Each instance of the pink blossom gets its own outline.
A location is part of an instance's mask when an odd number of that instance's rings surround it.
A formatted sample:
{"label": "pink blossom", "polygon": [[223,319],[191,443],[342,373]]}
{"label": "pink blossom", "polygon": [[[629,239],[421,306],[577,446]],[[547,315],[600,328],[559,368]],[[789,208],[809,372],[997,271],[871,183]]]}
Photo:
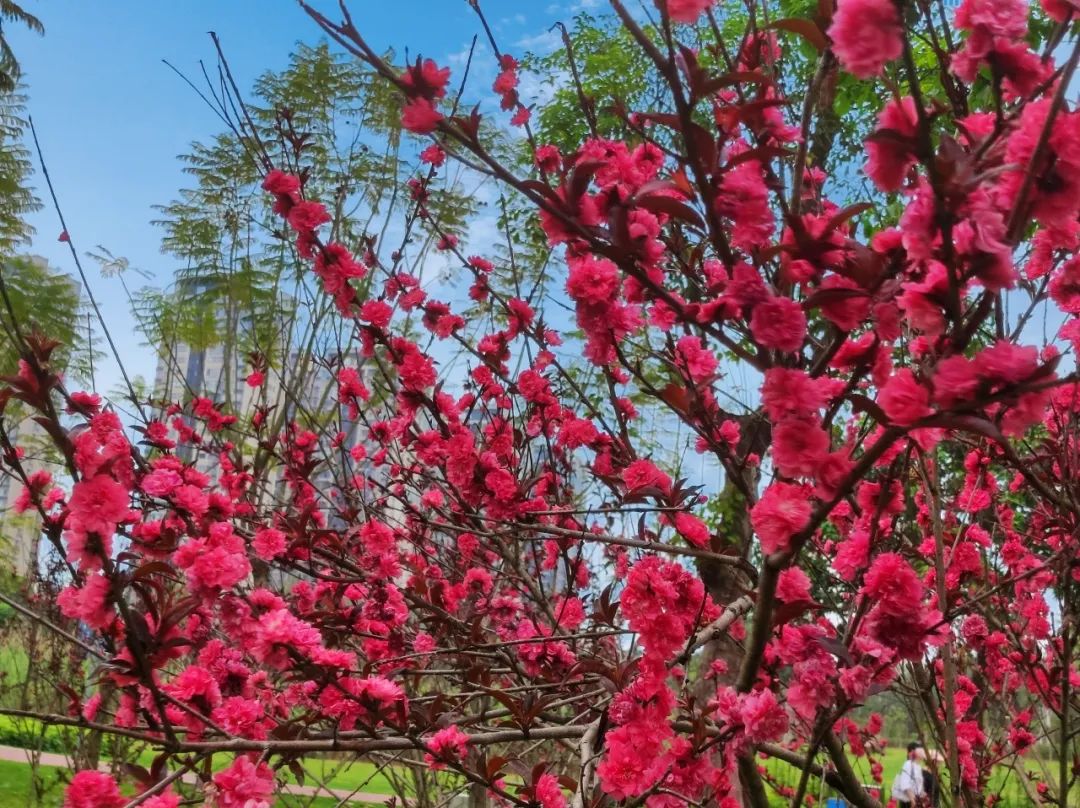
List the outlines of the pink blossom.
{"label": "pink blossom", "polygon": [[321,636],[318,630],[310,624],[296,617],[285,608],[275,608],[261,617],[250,638],[247,647],[255,659],[284,670],[294,652],[310,658],[321,645]]}
{"label": "pink blossom", "polygon": [[[1031,215],[1044,225],[1064,228],[1075,222],[1080,205],[1080,155],[1074,146],[1080,137],[1080,111],[1062,111],[1055,118],[1045,150],[1045,167],[1040,173],[1028,201],[1032,206]],[[1019,122],[1009,137],[1004,158],[1012,169],[1002,175],[998,188],[1007,206],[1015,203],[1021,191],[1030,163],[1034,159],[1051,106],[1050,98],[1042,98],[1024,105],[1020,111]]]}
{"label": "pink blossom", "polygon": [[741,696],[740,713],[747,739],[754,743],[760,743],[778,740],[787,731],[788,723],[787,717],[772,691],[767,689],[760,689]]}
{"label": "pink blossom", "polygon": [[774,217],[769,205],[769,193],[764,181],[761,164],[753,160],[741,163],[725,174],[715,204],[717,212],[733,220],[732,243],[746,252],[752,252],[768,243],[775,230]]}
{"label": "pink blossom", "polygon": [[556,777],[549,773],[544,773],[538,778],[534,787],[535,797],[541,808],[565,808],[567,803],[563,792]]}
{"label": "pink blossom", "polygon": [[917,380],[911,370],[906,368],[897,371],[888,381],[879,393],[878,404],[892,422],[904,426],[909,426],[930,414],[932,410],[929,406],[929,390]]}
{"label": "pink blossom", "polygon": [[418,59],[415,64],[410,66],[401,76],[401,80],[413,94],[426,98],[441,98],[445,96],[450,77],[450,67],[441,68],[431,59]]}
{"label": "pink blossom", "polygon": [[805,371],[780,367],[774,367],[765,371],[761,394],[763,407],[771,420],[778,421],[788,416],[811,418],[816,417],[829,398],[826,386],[821,379],[811,379]]}
{"label": "pink blossom", "polygon": [[429,134],[435,130],[444,117],[442,113],[437,110],[431,101],[425,98],[415,98],[405,105],[402,112],[401,123],[403,128],[415,134]]}
{"label": "pink blossom", "polygon": [[62,493],[57,489],[52,489],[46,496],[42,497],[52,484],[52,475],[46,469],[40,469],[31,473],[28,478],[27,485],[23,487],[13,507],[14,513],[21,514],[25,513],[38,504],[45,510],[49,510],[51,506],[62,498]]}
{"label": "pink blossom", "polygon": [[62,590],[57,597],[57,605],[65,616],[83,621],[88,626],[95,629],[102,629],[109,625],[116,616],[108,599],[111,585],[109,579],[101,573],[87,575],[85,582],[81,587],[69,586]]}
{"label": "pink blossom", "polygon": [[268,736],[269,730],[264,719],[264,711],[259,701],[239,696],[233,696],[225,699],[212,710],[211,717],[215,724],[236,735],[242,737],[261,740]]}
{"label": "pink blossom", "polygon": [[642,559],[630,569],[621,601],[630,627],[639,635],[648,655],[664,660],[670,659],[683,647],[702,612],[706,597],[701,580],[679,565],[651,556]]}
{"label": "pink blossom", "polygon": [[750,323],[751,333],[755,341],[767,348],[773,348],[784,352],[793,353],[801,349],[807,330],[807,320],[801,305],[795,301],[785,297],[772,297],[754,306]]}
{"label": "pink blossom", "polygon": [[832,274],[824,278],[820,286],[821,291],[838,290],[831,293],[837,296],[824,299],[817,304],[823,316],[843,331],[852,331],[865,321],[871,309],[871,298],[855,281],[840,275]]}
{"label": "pink blossom", "polygon": [[288,216],[288,222],[297,232],[305,232],[312,231],[331,220],[330,214],[321,203],[312,201],[299,202],[290,209]]}
{"label": "pink blossom", "polygon": [[263,528],[257,531],[251,545],[258,556],[265,561],[270,561],[284,553],[287,545],[285,535],[282,531],[272,528]]}
{"label": "pink blossom", "polygon": [[1023,0],[964,0],[957,9],[955,15],[955,24],[959,29],[981,33],[991,36],[998,36],[1010,38],[1023,38],[1027,32],[1028,6]]}
{"label": "pink blossom", "polygon": [[689,23],[695,23],[707,9],[712,6],[715,0],[662,0],[671,19],[678,22]]}
{"label": "pink blossom", "polygon": [[184,480],[178,470],[171,468],[161,467],[156,469],[142,479],[141,487],[144,492],[154,497],[167,497],[177,488],[183,484]]}
{"label": "pink blossom", "polygon": [[778,740],[787,731],[789,722],[786,714],[771,690],[764,688],[745,693],[737,693],[731,688],[725,688],[718,692],[715,703],[717,707],[717,715],[726,725],[737,732],[738,747],[743,749],[746,745]]}
{"label": "pink blossom", "polygon": [[149,798],[140,804],[144,808],[179,808],[180,802],[180,796],[169,787],[163,791]]}
{"label": "pink blossom", "polygon": [[708,545],[711,539],[710,531],[704,522],[691,514],[684,512],[678,512],[674,518],[674,525],[679,534],[696,547],[704,547]]}
{"label": "pink blossom", "polygon": [[219,808],[270,808],[275,785],[273,773],[266,763],[260,761],[255,765],[246,754],[237,757],[230,767],[214,775],[213,780],[216,792],[212,803]]}
{"label": "pink blossom", "polygon": [[597,769],[603,790],[614,798],[619,799],[640,795],[653,786],[668,769],[672,762],[669,756],[669,742],[674,741],[669,717],[674,707],[674,695],[664,682],[663,667],[656,662],[646,659],[643,664],[641,673],[616,698],[609,711],[612,720],[617,726],[607,732],[605,738],[606,752]]}
{"label": "pink blossom", "polygon": [[380,328],[386,328],[389,324],[393,314],[393,310],[386,302],[379,300],[368,300],[363,303],[361,307],[360,314],[361,319],[375,327]]}
{"label": "pink blossom", "polygon": [[567,282],[567,292],[576,300],[595,305],[607,303],[613,299],[618,292],[619,280],[617,269],[613,263],[605,259],[598,259],[590,255],[586,255],[568,261],[569,271]]}
{"label": "pink blossom", "polygon": [[272,169],[265,177],[262,183],[262,188],[270,193],[281,196],[290,196],[297,200],[301,187],[300,181],[298,177],[286,173],[278,169]]}
{"label": "pink blossom", "polygon": [[623,470],[622,477],[628,491],[633,491],[649,487],[658,488],[665,493],[671,489],[672,483],[671,478],[651,461],[646,459],[640,459],[632,462]]}
{"label": "pink blossom", "polygon": [[889,614],[902,615],[908,614],[920,604],[924,589],[917,575],[907,562],[898,553],[886,552],[876,556],[864,577],[864,582],[861,593],[875,603],[878,608]]}
{"label": "pink blossom", "polygon": [[695,336],[687,335],[679,339],[676,345],[677,361],[680,368],[684,370],[691,380],[698,383],[710,381],[715,374],[718,364],[714,354],[702,343],[701,339]]}
{"label": "pink blossom", "polygon": [[849,537],[838,544],[833,560],[833,567],[842,579],[849,582],[854,581],[858,574],[866,568],[869,558],[869,535],[864,531],[854,531]]}
{"label": "pink blossom", "polygon": [[173,554],[173,559],[177,566],[186,571],[188,580],[197,590],[218,590],[230,588],[250,575],[251,569],[246,553],[243,539],[231,531],[231,525],[225,522],[218,522],[211,526],[206,535],[188,541]]}
{"label": "pink blossom", "polygon": [[833,44],[833,48],[843,68],[857,77],[865,79],[881,75],[885,64],[901,55],[903,48],[903,30],[897,6],[893,0],[839,0],[828,34]]}
{"label": "pink blossom", "polygon": [[791,539],[806,526],[811,513],[811,506],[807,487],[781,482],[776,482],[769,486],[750,512],[751,523],[760,540],[763,551],[768,554],[787,551],[790,547]]}
{"label": "pink blossom", "polygon": [[70,394],[70,403],[69,412],[97,413],[101,407],[102,399],[99,394],[85,391],[75,391]]}
{"label": "pink blossom", "polygon": [[516,89],[519,83],[517,74],[518,62],[514,57],[508,54],[503,54],[500,58],[500,71],[493,84],[493,90],[502,97],[501,106],[503,110],[513,109],[517,104],[518,95]]}
{"label": "pink blossom", "polygon": [[1064,263],[1052,277],[1049,284],[1048,291],[1050,296],[1062,311],[1072,314],[1080,314],[1080,258],[1074,257]]}
{"label": "pink blossom", "polygon": [[980,377],[998,384],[1015,384],[1024,380],[1034,374],[1038,367],[1038,350],[1031,346],[1020,346],[1000,339],[992,345],[979,352],[974,359],[974,366]]}
{"label": "pink blossom", "polygon": [[596,768],[603,790],[614,799],[621,800],[640,795],[648,790],[655,784],[666,768],[663,746],[665,735],[650,731],[653,727],[642,727],[620,726],[605,737],[606,755]]}
{"label": "pink blossom", "polygon": [[121,808],[128,801],[123,797],[115,780],[106,773],[89,770],[76,772],[66,790],[63,808]]}
{"label": "pink blossom", "polygon": [[338,371],[338,401],[347,406],[350,418],[355,418],[359,415],[360,403],[370,400],[370,392],[365,384],[356,368],[344,367]]}
{"label": "pink blossom", "polygon": [[440,770],[445,768],[447,763],[462,761],[466,755],[469,738],[457,725],[451,725],[438,731],[427,740],[426,745],[430,751],[424,755],[425,761],[434,770]]}
{"label": "pink blossom", "polygon": [[433,360],[421,351],[415,343],[399,338],[392,341],[393,347],[400,357],[397,366],[403,387],[407,390],[418,391],[433,385],[437,378]]}
{"label": "pink blossom", "polygon": [[917,111],[913,97],[906,96],[901,99],[888,101],[879,114],[877,128],[866,144],[868,160],[865,171],[879,189],[886,192],[899,190],[908,171],[916,163],[915,150],[915,138],[918,122]]}
{"label": "pink blossom", "polygon": [[118,524],[127,519],[130,511],[129,495],[125,487],[111,477],[102,474],[81,480],[74,485],[69,502],[68,528],[86,533],[95,533],[103,540],[110,539],[115,532]]}
{"label": "pink blossom", "polygon": [[425,163],[429,164],[434,167],[440,167],[444,164],[446,157],[446,153],[441,147],[436,144],[432,144],[420,152],[420,160]]}
{"label": "pink blossom", "polygon": [[845,448],[826,454],[812,474],[816,483],[815,493],[820,499],[829,500],[835,497],[851,474],[855,464]]}
{"label": "pink blossom", "polygon": [[938,405],[947,408],[970,402],[980,384],[975,364],[964,355],[955,355],[939,361],[935,369],[932,381],[935,401]]}
{"label": "pink blossom", "polygon": [[830,450],[830,437],[818,424],[795,418],[787,418],[773,428],[773,461],[779,473],[791,477],[813,477]]}
{"label": "pink blossom", "polygon": [[179,700],[190,703],[195,701],[211,709],[217,706],[221,700],[221,693],[217,682],[207,669],[199,665],[189,665],[170,682],[164,686],[164,690],[170,695]]}
{"label": "pink blossom", "polygon": [[778,579],[776,594],[781,601],[788,604],[813,604],[814,600],[811,594],[811,583],[805,572],[797,567],[788,567],[781,572]]}

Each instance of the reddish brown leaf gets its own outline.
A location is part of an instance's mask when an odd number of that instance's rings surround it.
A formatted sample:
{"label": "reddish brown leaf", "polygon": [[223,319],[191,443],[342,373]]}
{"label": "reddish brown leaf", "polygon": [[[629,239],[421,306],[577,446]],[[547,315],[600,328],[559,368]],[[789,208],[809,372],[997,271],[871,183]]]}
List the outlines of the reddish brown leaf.
{"label": "reddish brown leaf", "polygon": [[680,167],[671,175],[672,183],[689,198],[695,197],[694,188],[687,177],[684,168]]}
{"label": "reddish brown leaf", "polygon": [[700,98],[708,97],[713,95],[720,90],[729,87],[749,83],[767,83],[768,79],[758,71],[734,71],[704,81],[699,87],[695,88],[695,95]]}
{"label": "reddish brown leaf", "polygon": [[816,23],[808,19],[796,18],[785,18],[774,22],[766,26],[767,28],[784,30],[799,35],[820,52],[827,48],[828,42],[824,33]]}
{"label": "reddish brown leaf", "polygon": [[836,229],[842,224],[854,217],[872,208],[873,204],[864,202],[851,205],[844,208],[832,216],[829,220],[826,226],[826,231],[830,231]]}
{"label": "reddish brown leaf", "polygon": [[879,423],[884,424],[889,423],[889,419],[881,408],[876,402],[864,395],[858,394],[853,394],[848,398],[855,412],[864,412],[869,414]]}
{"label": "reddish brown leaf", "polygon": [[542,195],[552,201],[556,202],[560,201],[557,192],[549,185],[539,180],[531,179],[522,182],[522,186],[527,189]]}
{"label": "reddish brown leaf", "polygon": [[823,289],[815,292],[803,301],[803,307],[808,309],[828,304],[858,297],[867,297],[868,293],[861,289],[839,288],[832,288],[828,289]]}
{"label": "reddish brown leaf", "polygon": [[705,223],[698,213],[687,205],[671,197],[655,195],[636,200],[637,206],[655,213],[663,213],[673,218],[678,219],[703,230],[705,229]]}
{"label": "reddish brown leaf", "polygon": [[660,396],[664,402],[679,412],[684,414],[688,411],[690,403],[690,397],[687,389],[674,383],[670,383],[661,391]]}

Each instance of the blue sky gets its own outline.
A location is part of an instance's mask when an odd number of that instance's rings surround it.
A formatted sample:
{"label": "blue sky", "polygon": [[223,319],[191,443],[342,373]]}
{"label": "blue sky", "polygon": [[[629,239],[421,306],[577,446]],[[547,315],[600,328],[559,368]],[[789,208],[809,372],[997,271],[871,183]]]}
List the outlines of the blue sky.
{"label": "blue sky", "polygon": [[[296,4],[287,0],[182,0],[175,2],[24,0],[24,7],[41,18],[47,30],[43,38],[12,27],[8,36],[23,66],[31,113],[73,242],[81,254],[100,244],[166,284],[175,266],[159,249],[159,232],[151,224],[154,205],[168,202],[185,183],[177,157],[191,141],[210,137],[220,129],[220,121],[162,61],[167,60],[192,78],[199,76],[199,59],[212,67],[216,57],[207,31],[217,31],[238,83],[245,92],[260,72],[283,67],[296,42],[319,42],[321,32]],[[353,0],[350,7],[357,24],[377,50],[389,47],[446,61],[464,51],[481,26],[465,0]],[[547,49],[554,40],[548,29],[556,18],[568,21],[578,9],[599,6],[599,0],[485,0],[482,5],[502,48],[515,52]],[[130,374],[152,378],[156,361],[152,350],[142,345],[118,280],[101,278],[93,261],[83,263]],[[29,251],[46,257],[55,266],[74,274],[75,268],[67,245],[57,241],[61,228],[50,203],[30,219],[38,232]],[[120,377],[111,359],[98,378],[99,390],[115,389]],[[336,20],[336,0],[314,0],[314,4]],[[45,185],[35,177],[38,194],[46,201]],[[143,282],[132,274],[128,282],[138,287]]]}

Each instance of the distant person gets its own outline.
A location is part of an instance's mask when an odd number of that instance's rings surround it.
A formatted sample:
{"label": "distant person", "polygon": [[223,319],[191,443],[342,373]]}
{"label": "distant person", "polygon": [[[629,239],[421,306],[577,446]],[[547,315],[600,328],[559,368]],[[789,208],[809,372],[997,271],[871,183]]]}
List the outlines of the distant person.
{"label": "distant person", "polygon": [[[938,808],[940,801],[940,782],[931,767],[925,767],[923,771],[924,795],[924,804],[932,808]],[[935,750],[926,750],[919,746],[917,753],[920,762],[933,759],[936,765],[940,765],[943,759],[940,753]]]}
{"label": "distant person", "polygon": [[898,808],[916,808],[920,799],[925,793],[923,770],[919,763],[919,756],[923,746],[917,742],[910,742],[907,747],[907,758],[893,782],[891,796],[897,802]]}

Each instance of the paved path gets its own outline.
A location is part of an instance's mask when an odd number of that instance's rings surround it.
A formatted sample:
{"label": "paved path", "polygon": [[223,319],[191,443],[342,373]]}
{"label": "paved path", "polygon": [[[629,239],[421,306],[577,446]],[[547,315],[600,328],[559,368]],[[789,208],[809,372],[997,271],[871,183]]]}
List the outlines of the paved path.
{"label": "paved path", "polygon": [[[392,797],[388,795],[363,792],[354,792],[347,790],[322,788],[318,786],[287,784],[279,790],[279,795],[284,794],[299,796],[323,796],[356,803],[383,805],[389,802]],[[19,763],[29,763],[28,751],[22,748],[0,745],[0,760]],[[45,752],[40,754],[40,765],[64,768],[70,768],[70,758],[60,754]],[[183,778],[185,782],[194,784],[196,781],[194,775],[188,775]],[[104,771],[109,771],[108,763],[103,763],[98,767]]]}

